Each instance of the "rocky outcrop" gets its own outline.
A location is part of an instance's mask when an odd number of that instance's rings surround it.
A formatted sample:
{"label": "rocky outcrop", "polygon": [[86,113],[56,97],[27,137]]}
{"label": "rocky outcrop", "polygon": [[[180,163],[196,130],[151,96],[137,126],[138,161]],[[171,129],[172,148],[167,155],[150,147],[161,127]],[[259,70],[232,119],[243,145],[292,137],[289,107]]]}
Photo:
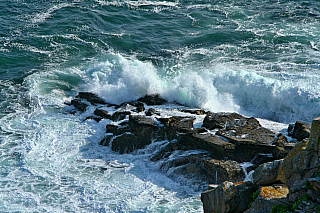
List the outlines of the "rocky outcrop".
{"label": "rocky outcrop", "polygon": [[152,95],[147,95],[138,99],[137,101],[143,102],[150,106],[153,105],[161,105],[167,103],[167,100],[166,100],[162,98],[161,98],[159,94],[156,94]]}
{"label": "rocky outcrop", "polygon": [[211,213],[215,212],[220,213],[224,212],[228,213],[235,212],[241,212],[245,211],[252,200],[252,195],[256,190],[255,186],[249,181],[237,183],[233,183],[228,181],[225,181],[216,188],[215,189],[201,194],[201,200],[204,205],[204,213]]}
{"label": "rocky outcrop", "polygon": [[302,141],[303,139],[311,137],[310,136],[311,124],[300,121],[296,121],[296,122],[293,129],[292,137],[297,139],[298,141]]}

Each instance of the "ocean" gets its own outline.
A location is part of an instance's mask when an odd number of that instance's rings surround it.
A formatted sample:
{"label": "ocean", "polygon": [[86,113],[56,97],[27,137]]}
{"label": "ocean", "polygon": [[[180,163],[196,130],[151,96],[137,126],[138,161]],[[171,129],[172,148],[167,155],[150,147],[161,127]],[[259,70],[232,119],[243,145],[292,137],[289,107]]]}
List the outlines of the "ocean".
{"label": "ocean", "polygon": [[320,0],[242,0],[190,1],[186,0],[166,1],[144,0],[133,1],[119,0],[51,0],[0,0],[0,208],[1,212],[203,212],[200,197],[203,187],[191,181],[176,179],[159,170],[157,163],[149,160],[150,154],[157,144],[152,145],[136,153],[122,155],[98,144],[105,130],[106,122],[83,121],[84,115],[73,115],[66,112],[64,103],[69,101],[81,91],[93,92],[111,103],[118,104],[136,99],[147,94],[159,94],[168,100],[192,107],[200,107],[213,112],[237,112],[246,116],[256,116],[270,126],[276,126],[280,129],[298,120],[311,123],[313,118],[320,116]]}

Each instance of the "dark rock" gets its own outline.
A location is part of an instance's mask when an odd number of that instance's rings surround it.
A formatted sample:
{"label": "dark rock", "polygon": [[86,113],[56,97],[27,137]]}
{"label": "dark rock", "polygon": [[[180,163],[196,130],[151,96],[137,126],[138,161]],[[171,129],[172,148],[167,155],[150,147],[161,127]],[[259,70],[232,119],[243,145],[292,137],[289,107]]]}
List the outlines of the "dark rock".
{"label": "dark rock", "polygon": [[106,133],[114,133],[119,127],[116,125],[111,124],[107,124],[106,127]]}
{"label": "dark rock", "polygon": [[253,182],[258,185],[262,186],[271,185],[275,183],[280,183],[281,181],[282,180],[278,178],[281,162],[282,164],[283,160],[276,160],[276,161],[265,163],[261,165],[257,168],[253,174]]}
{"label": "dark rock", "polygon": [[107,104],[103,99],[99,97],[95,94],[88,92],[79,92],[79,94],[75,97],[77,98],[84,99],[88,101],[89,102],[94,105],[99,104]]}
{"label": "dark rock", "polygon": [[292,136],[293,135],[294,125],[295,124],[289,124],[288,129],[288,136]]}
{"label": "dark rock", "polygon": [[271,144],[276,146],[285,148],[285,144],[289,143],[288,142],[287,139],[284,135],[280,133],[281,134],[277,135],[277,138],[272,142],[273,143]]}
{"label": "dark rock", "polygon": [[205,115],[206,114],[205,110],[201,109],[183,109],[185,110],[180,110],[183,112],[192,114],[201,115]]}
{"label": "dark rock", "polygon": [[234,212],[236,213],[245,211],[252,200],[252,195],[256,190],[255,186],[249,181],[237,183],[233,183],[228,181],[225,181],[216,188],[212,190],[205,192],[201,194],[201,200],[203,204],[204,213],[221,213]]}
{"label": "dark rock", "polygon": [[182,175],[189,178],[194,179],[199,179],[203,182],[216,183],[221,183],[226,180],[231,180],[237,182],[243,180],[245,176],[244,172],[241,167],[240,164],[234,161],[226,160],[215,160],[207,157],[206,154],[197,154],[195,155],[183,156],[179,158],[171,158],[167,161],[164,161],[161,166],[160,169],[166,172],[170,170],[170,176],[177,176]]}
{"label": "dark rock", "polygon": [[213,155],[215,159],[222,159],[225,157],[233,156],[232,155],[234,152],[236,146],[233,144],[226,141],[219,137],[209,134],[200,134],[186,133],[180,135],[177,143],[185,150],[195,150],[200,149],[205,150],[209,152]]}
{"label": "dark rock", "polygon": [[141,148],[139,144],[138,137],[131,133],[124,133],[124,134],[114,137],[111,142],[111,149],[120,153],[120,154],[129,153],[139,148]]}
{"label": "dark rock", "polygon": [[112,119],[111,115],[109,115],[109,114],[106,110],[100,109],[96,109],[94,112],[94,114],[103,118]]}
{"label": "dark rock", "polygon": [[128,104],[135,106],[136,108],[135,112],[136,111],[137,112],[141,112],[145,111],[145,108],[143,103],[141,102],[131,102]]}
{"label": "dark rock", "polygon": [[211,130],[216,128],[220,129],[231,130],[235,130],[235,128],[238,132],[238,134],[246,134],[251,130],[256,129],[261,126],[258,120],[252,117],[251,118],[247,118],[243,116],[236,113],[208,113],[203,122],[203,126],[201,126]]}
{"label": "dark rock", "polygon": [[109,146],[109,144],[113,136],[114,135],[106,135],[100,142],[99,144],[105,146]]}
{"label": "dark rock", "polygon": [[116,113],[115,111],[111,117],[112,120],[114,121],[118,121],[122,120],[126,118],[126,116],[131,114],[131,112],[127,111],[117,111]]}
{"label": "dark rock", "polygon": [[193,123],[195,119],[194,117],[186,117],[172,116],[174,117],[166,118],[160,118],[158,119],[165,128],[166,136],[167,134],[167,139],[170,141],[177,138],[179,132],[180,133],[191,132],[193,127]]}
{"label": "dark rock", "polygon": [[101,121],[102,119],[103,118],[99,117],[90,116],[85,119],[86,120],[95,120],[97,122]]}
{"label": "dark rock", "polygon": [[160,115],[160,112],[152,108],[148,108],[150,109],[146,112],[146,116],[159,115]]}
{"label": "dark rock", "polygon": [[143,102],[147,104],[148,105],[161,105],[167,103],[167,100],[166,100],[162,98],[161,98],[159,94],[154,94],[152,95],[147,95],[143,97],[138,99],[137,101]]}
{"label": "dark rock", "polygon": [[265,163],[270,162],[274,160],[274,156],[271,154],[266,154],[258,153],[251,161],[252,164],[259,165]]}
{"label": "dark rock", "polygon": [[310,134],[311,126],[311,124],[299,121],[295,121],[297,122],[295,123],[292,137],[298,139],[296,140],[301,141],[306,138],[309,138]]}
{"label": "dark rock", "polygon": [[77,99],[75,99],[71,101],[71,104],[80,111],[86,111],[86,108],[89,106],[86,104],[81,102],[81,100]]}

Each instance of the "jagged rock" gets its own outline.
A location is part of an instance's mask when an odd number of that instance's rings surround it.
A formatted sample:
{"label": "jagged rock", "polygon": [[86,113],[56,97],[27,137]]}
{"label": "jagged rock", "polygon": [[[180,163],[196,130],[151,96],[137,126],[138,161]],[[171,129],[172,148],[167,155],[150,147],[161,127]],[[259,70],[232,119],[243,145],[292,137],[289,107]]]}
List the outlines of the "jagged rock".
{"label": "jagged rock", "polygon": [[193,123],[195,119],[194,117],[186,117],[172,116],[174,117],[166,118],[160,118],[158,119],[165,128],[166,136],[167,134],[167,139],[170,141],[177,138],[178,134],[179,133],[183,133],[192,131],[193,125]]}
{"label": "jagged rock", "polygon": [[283,161],[284,160],[278,160],[271,162],[262,164],[257,168],[253,174],[253,182],[258,185],[263,186],[281,182],[281,180],[279,180],[278,175],[280,166]]}
{"label": "jagged rock", "polygon": [[310,134],[311,126],[311,124],[299,121],[296,121],[295,125],[294,126],[292,137],[298,139],[296,140],[301,141],[306,138],[309,138]]}
{"label": "jagged rock", "polygon": [[236,145],[233,144],[226,141],[219,137],[215,136],[211,134],[195,134],[191,132],[192,133],[189,133],[181,134],[178,139],[177,143],[185,150],[195,150],[200,149],[205,150],[209,152],[215,157],[212,158],[218,159],[222,159],[225,157],[230,157],[234,152]]}
{"label": "jagged rock", "polygon": [[256,129],[261,126],[258,120],[252,117],[251,118],[247,118],[243,116],[236,113],[208,113],[203,122],[203,126],[201,126],[211,130],[216,128],[220,129],[231,130],[237,130],[238,134],[247,134],[251,130]]}
{"label": "jagged rock", "polygon": [[160,112],[152,108],[148,108],[150,109],[146,112],[146,116],[159,115],[160,115]]}
{"label": "jagged rock", "polygon": [[227,180],[237,182],[241,181],[245,178],[245,174],[240,164],[234,161],[226,160],[216,160],[209,157],[205,154],[200,154],[196,155],[183,156],[179,158],[175,158],[168,156],[166,157],[170,157],[169,160],[163,162],[160,168],[166,172],[171,169],[175,167],[174,171],[174,175],[183,175],[187,177],[195,178],[199,179],[200,177],[202,181],[213,183],[221,183]]}
{"label": "jagged rock", "polygon": [[167,100],[166,100],[162,98],[161,98],[159,94],[154,94],[152,95],[147,95],[143,97],[138,99],[137,101],[143,102],[147,104],[148,105],[161,105],[167,103]]}
{"label": "jagged rock", "polygon": [[201,115],[205,115],[206,114],[205,110],[201,109],[182,109],[184,110],[180,110],[183,112],[192,114]]}
{"label": "jagged rock", "polygon": [[111,118],[113,121],[119,121],[125,119],[127,115],[129,115],[132,113],[129,111],[116,111],[118,112],[114,112]]}
{"label": "jagged rock", "polygon": [[228,181],[225,181],[213,190],[208,191],[201,194],[201,200],[203,204],[204,210],[205,213],[232,213],[230,212],[236,213],[245,211],[252,200],[252,195],[256,190],[254,184],[248,181],[244,182],[237,183],[233,183]]}
{"label": "jagged rock", "polygon": [[139,148],[141,148],[141,144],[139,144],[138,137],[131,133],[125,133],[123,134],[122,134],[113,138],[111,142],[111,149],[120,153],[121,154],[125,153],[129,153]]}
{"label": "jagged rock", "polygon": [[258,196],[252,204],[250,208],[244,212],[247,213],[267,213],[271,212],[273,206],[278,205],[286,205],[289,203],[287,202],[286,197],[289,191],[288,187],[284,185],[274,185],[272,186],[260,187]]}
{"label": "jagged rock", "polygon": [[88,101],[89,102],[94,105],[99,104],[107,104],[103,99],[99,97],[95,94],[88,92],[79,92],[79,94],[75,97],[77,98],[84,99]]}
{"label": "jagged rock", "polygon": [[87,104],[81,102],[81,100],[77,99],[73,99],[75,100],[71,100],[71,105],[72,105],[80,111],[84,112],[88,106]]}
{"label": "jagged rock", "polygon": [[136,111],[137,112],[141,112],[145,111],[145,108],[143,103],[141,102],[131,102],[128,104],[135,106],[136,108],[135,112]]}
{"label": "jagged rock", "polygon": [[101,121],[103,119],[100,117],[90,116],[85,119],[86,120],[95,120],[97,122]]}
{"label": "jagged rock", "polygon": [[94,114],[103,118],[112,119],[111,115],[109,115],[109,114],[106,110],[100,109],[96,109],[94,112]]}

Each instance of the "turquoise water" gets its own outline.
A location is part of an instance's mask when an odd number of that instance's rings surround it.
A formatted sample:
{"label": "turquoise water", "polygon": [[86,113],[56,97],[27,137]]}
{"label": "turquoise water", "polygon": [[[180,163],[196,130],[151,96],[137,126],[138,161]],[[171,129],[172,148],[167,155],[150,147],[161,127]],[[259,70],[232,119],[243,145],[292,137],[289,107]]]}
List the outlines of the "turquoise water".
{"label": "turquoise water", "polygon": [[[9,1],[1,0],[0,5],[0,159],[0,211],[5,212],[202,212],[199,187],[173,180],[157,170],[156,166],[147,160],[149,153],[122,156],[110,151],[108,147],[98,147],[97,142],[103,133],[103,123],[99,126],[89,122],[81,122],[82,117],[65,114],[64,103],[81,91],[90,91],[98,94],[109,102],[116,103],[132,100],[146,94],[159,93],[167,99],[191,106],[201,107],[214,111],[235,111],[248,116],[254,116],[287,124],[299,120],[310,122],[320,114],[320,74],[320,1],[289,1],[285,0],[261,1],[228,0],[220,1],[108,1],[101,0],[89,1],[31,1],[23,0]],[[101,171],[102,160],[96,167],[86,166],[86,159],[98,159],[112,162],[117,160],[128,167]]]}

